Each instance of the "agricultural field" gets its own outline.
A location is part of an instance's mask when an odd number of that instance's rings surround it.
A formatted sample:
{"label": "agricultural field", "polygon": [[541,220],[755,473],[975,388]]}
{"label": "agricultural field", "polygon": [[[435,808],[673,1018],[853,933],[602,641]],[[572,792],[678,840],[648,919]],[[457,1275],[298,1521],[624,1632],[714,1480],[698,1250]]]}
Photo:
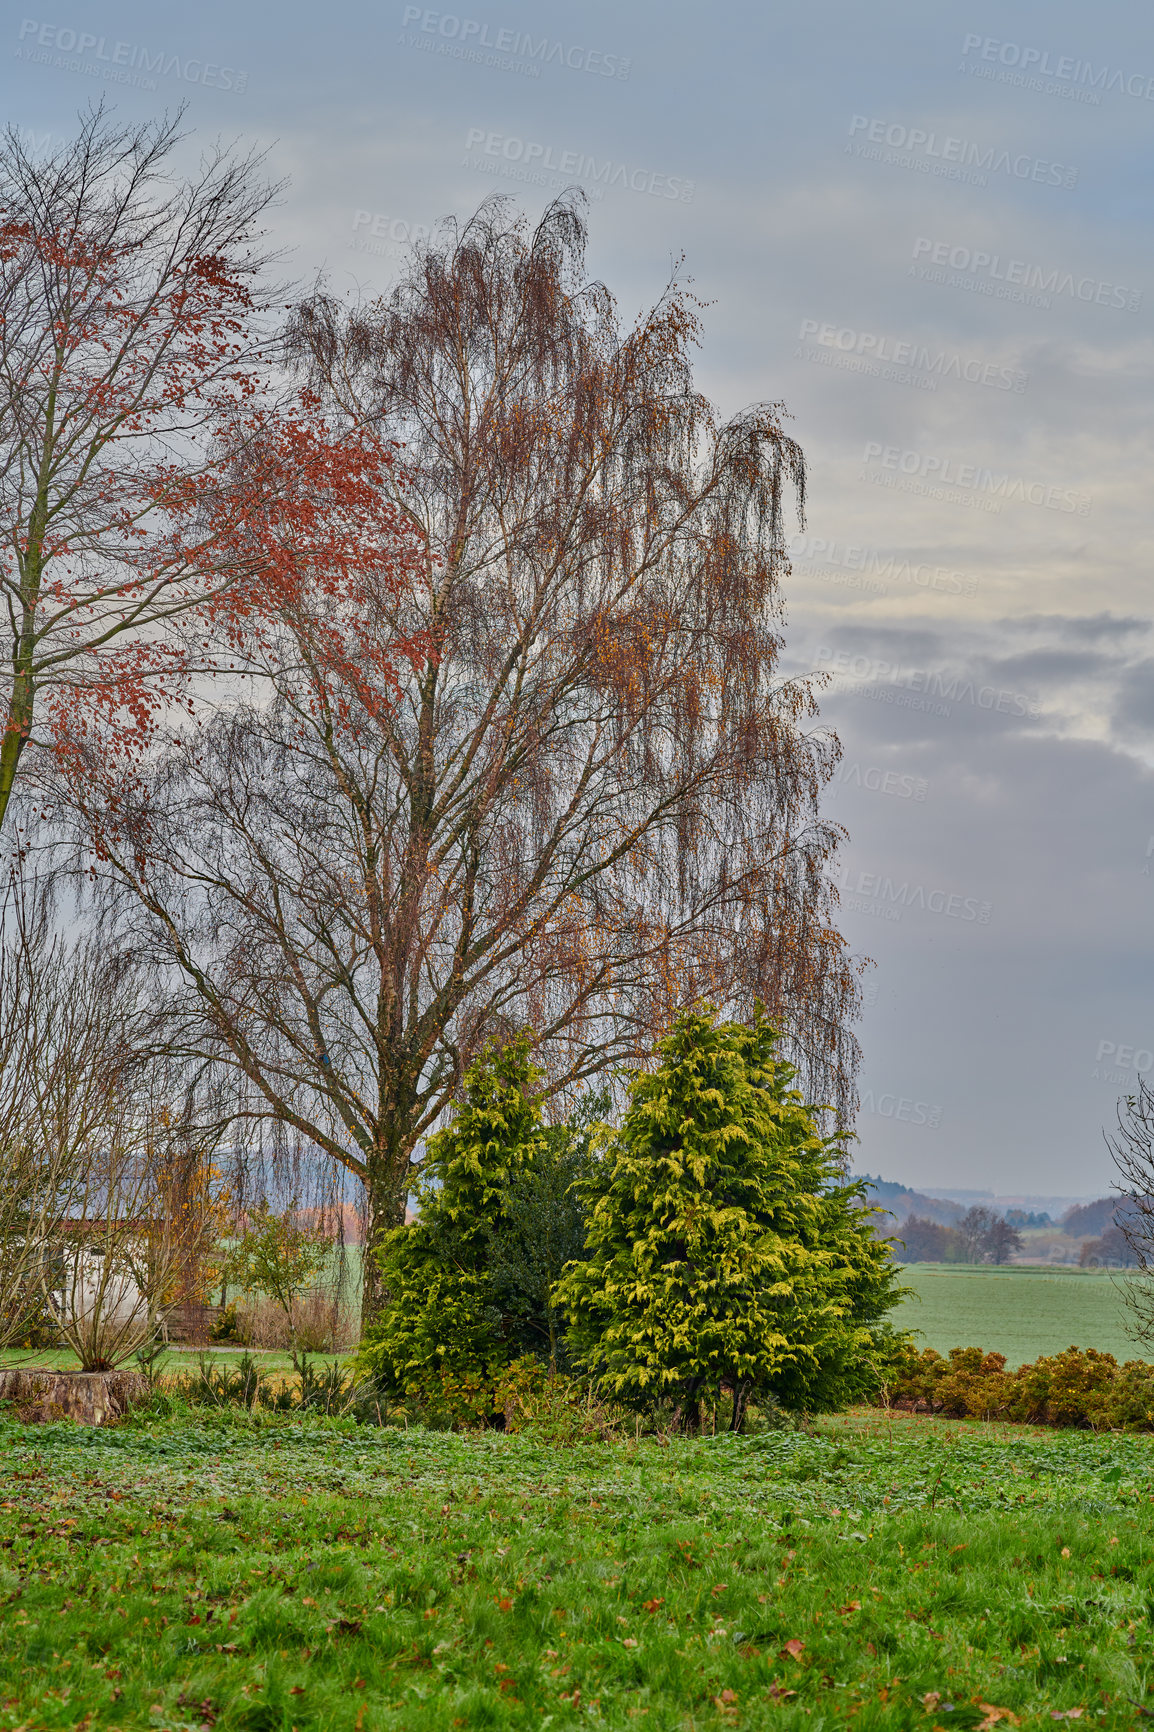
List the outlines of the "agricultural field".
{"label": "agricultural field", "polygon": [[816,1431],[549,1447],[522,1435],[409,1432],[223,1410],[138,1418],[108,1431],[0,1424],[7,1473],[0,1528],[0,1727],[287,1731],[544,1727],[862,1729],[1037,1727],[1075,1718],[1104,1729],[1134,1728],[1154,1694],[1154,1439],[918,1420],[860,1412],[823,1422]]}
{"label": "agricultural field", "polygon": [[891,1316],[896,1327],[919,1331],[918,1344],[946,1354],[953,1346],[976,1346],[1005,1354],[1010,1368],[1075,1345],[1111,1353],[1119,1360],[1150,1357],[1149,1350],[1135,1343],[1126,1333],[1128,1314],[1121,1295],[1121,1279],[1116,1272],[1046,1268],[911,1264],[901,1270],[902,1283],[914,1291]]}

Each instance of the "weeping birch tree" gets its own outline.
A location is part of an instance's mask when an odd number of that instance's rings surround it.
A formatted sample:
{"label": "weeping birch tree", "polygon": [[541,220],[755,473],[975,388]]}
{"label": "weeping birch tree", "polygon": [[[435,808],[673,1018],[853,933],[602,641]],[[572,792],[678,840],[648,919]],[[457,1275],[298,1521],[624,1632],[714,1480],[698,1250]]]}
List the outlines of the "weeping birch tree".
{"label": "weeping birch tree", "polygon": [[[586,233],[579,208],[563,199],[532,229],[494,200],[461,228],[448,223],[385,300],[347,308],[321,292],[296,309],[288,347],[333,422],[396,442],[385,480],[409,579],[339,610],[282,609],[275,657],[256,666],[272,694],[174,738],[162,762],[102,804],[83,786],[73,792],[81,839],[93,848],[113,913],[169,984],[184,1043],[240,1075],[252,1116],[291,1129],[364,1183],[370,1245],[403,1219],[414,1158],[457,1094],[468,1062],[487,1042],[529,1029],[551,1095],[562,1097],[645,1053],[681,1007],[704,997],[738,1015],[760,999],[787,1035],[811,1096],[848,1106],[854,1090],[856,978],[837,928],[829,863],[842,832],[819,818],[819,792],[837,759],[837,740],[817,727],[814,689],[779,673],[787,517],[803,501],[804,460],[774,403],[722,420],[694,386],[691,351],[699,333],[693,300],[676,281],[635,325],[623,326],[608,288],[583,274]],[[383,1301],[375,1257],[366,1257],[366,1314]]]}

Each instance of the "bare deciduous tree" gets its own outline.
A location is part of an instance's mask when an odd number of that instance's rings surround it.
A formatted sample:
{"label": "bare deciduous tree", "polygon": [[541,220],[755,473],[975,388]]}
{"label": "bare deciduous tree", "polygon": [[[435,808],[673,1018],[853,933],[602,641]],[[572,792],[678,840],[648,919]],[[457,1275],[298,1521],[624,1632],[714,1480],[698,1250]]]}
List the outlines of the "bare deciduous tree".
{"label": "bare deciduous tree", "polygon": [[13,883],[0,921],[0,1346],[19,1338],[43,1305],[42,1275],[61,1226],[85,1194],[94,1149],[99,1148],[116,1116],[118,1095],[115,1078],[123,1059],[115,963],[99,959],[92,948],[72,947],[52,926],[49,902],[35,890]]}
{"label": "bare deciduous tree", "polygon": [[180,138],[174,122],[119,128],[98,108],[85,117],[74,140],[44,158],[32,154],[13,127],[0,142],[0,579],[7,639],[0,667],[0,826],[8,810],[24,750],[35,740],[58,747],[102,716],[116,718],[122,735],[132,733],[190,665],[189,645],[173,632],[196,609],[228,588],[241,568],[235,534],[246,518],[245,495],[215,473],[222,448],[238,449],[272,331],[261,313],[255,226],[271,195],[248,162],[217,153],[187,180],[173,174],[172,157]]}
{"label": "bare deciduous tree", "polygon": [[[531,233],[497,202],[423,251],[389,300],[346,313],[321,294],[299,309],[291,339],[331,414],[400,441],[393,501],[425,551],[413,585],[360,610],[354,626],[286,610],[269,706],[240,707],[176,741],[157,772],[100,811],[79,787],[80,834],[94,844],[114,903],[178,998],[185,1042],[243,1075],[252,1113],[280,1121],[354,1172],[367,1188],[370,1243],[403,1218],[414,1150],[448,1105],[478,1046],[512,1028],[531,1027],[555,1093],[640,1056],[679,1006],[703,996],[738,1012],[759,996],[787,1032],[810,1089],[844,1107],[853,1099],[855,978],[833,920],[836,895],[825,869],[841,832],[818,818],[818,795],[839,750],[832,736],[806,730],[814,693],[778,673],[787,496],[803,487],[803,460],[775,405],[758,405],[723,425],[693,386],[690,352],[698,328],[690,298],[675,285],[633,329],[622,332],[608,290],[581,277],[585,226],[564,200]],[[390,680],[377,675],[398,642],[423,651]],[[374,1257],[366,1256],[366,1313],[382,1302]]]}
{"label": "bare deciduous tree", "polygon": [[1147,1346],[1154,1341],[1154,1090],[1140,1077],[1136,1093],[1122,1097],[1117,1106],[1116,1128],[1104,1136],[1120,1178],[1121,1195],[1114,1218],[1114,1229],[1121,1232],[1136,1272],[1124,1282],[1123,1293],[1132,1318],[1131,1329],[1136,1338]]}
{"label": "bare deciduous tree", "polygon": [[0,1346],[18,1339],[32,1321],[46,1315],[86,1369],[107,1369],[153,1335],[166,1309],[182,1296],[219,1224],[209,1152],[213,1133],[193,1124],[191,1095],[158,1046],[156,1009],[143,995],[127,957],[89,938],[70,941],[53,925],[51,901],[42,886],[12,883],[0,926]]}

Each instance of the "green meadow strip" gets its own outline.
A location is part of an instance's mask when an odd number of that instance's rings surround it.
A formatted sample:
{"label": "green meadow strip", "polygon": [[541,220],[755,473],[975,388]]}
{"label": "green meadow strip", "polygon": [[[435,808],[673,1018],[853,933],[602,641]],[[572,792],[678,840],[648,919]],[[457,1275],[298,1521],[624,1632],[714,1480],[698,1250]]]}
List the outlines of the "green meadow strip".
{"label": "green meadow strip", "polygon": [[1109,1729],[1138,1726],[1154,1685],[1151,1593],[1154,1589],[1154,1442],[1143,1436],[1045,1432],[858,1414],[803,1432],[551,1448],[524,1437],[359,1429],[342,1421],[195,1411],[97,1433],[70,1426],[0,1427],[6,1472],[0,1519],[0,1728],[77,1728],[424,1729],[564,1726],[886,1728],[1048,1725],[1066,1717]]}

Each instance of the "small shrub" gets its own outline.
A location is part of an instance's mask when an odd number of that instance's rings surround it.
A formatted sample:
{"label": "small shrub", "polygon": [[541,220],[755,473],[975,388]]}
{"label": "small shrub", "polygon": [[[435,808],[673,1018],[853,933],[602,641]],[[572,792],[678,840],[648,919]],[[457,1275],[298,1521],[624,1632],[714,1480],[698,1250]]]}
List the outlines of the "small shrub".
{"label": "small shrub", "polygon": [[384,1425],[392,1416],[379,1391],[333,1360],[319,1370],[306,1359],[295,1377],[272,1376],[247,1352],[233,1365],[210,1361],[202,1354],[195,1373],[166,1380],[163,1389],[155,1390],[155,1398],[165,1412],[173,1406],[216,1409],[242,1408],[250,1412],[315,1412],[351,1418],[361,1423]]}
{"label": "small shrub", "polygon": [[512,1363],[495,1383],[494,1404],[504,1417],[504,1430],[554,1444],[605,1441],[634,1430],[633,1417],[614,1404],[600,1397],[592,1383],[548,1370],[528,1354]]}
{"label": "small shrub", "polygon": [[211,1362],[201,1355],[195,1373],[173,1379],[169,1387],[172,1393],[195,1406],[243,1406],[251,1410],[258,1400],[262,1378],[261,1369],[251,1355],[243,1354],[236,1366]]}
{"label": "small shrub", "polygon": [[226,1306],[211,1327],[209,1333],[210,1341],[218,1343],[228,1343],[246,1345],[250,1344],[247,1337],[243,1332],[243,1324],[237,1301],[233,1301]]}
{"label": "small shrub", "polygon": [[261,1295],[273,1302],[283,1316],[287,1349],[298,1372],[302,1370],[300,1355],[309,1351],[298,1339],[297,1318],[301,1304],[317,1295],[316,1281],[329,1260],[330,1246],[319,1224],[306,1225],[299,1220],[295,1200],[280,1214],[274,1213],[264,1198],[250,1212],[245,1229],[225,1260],[223,1271],[226,1278],[237,1283],[246,1295]]}

